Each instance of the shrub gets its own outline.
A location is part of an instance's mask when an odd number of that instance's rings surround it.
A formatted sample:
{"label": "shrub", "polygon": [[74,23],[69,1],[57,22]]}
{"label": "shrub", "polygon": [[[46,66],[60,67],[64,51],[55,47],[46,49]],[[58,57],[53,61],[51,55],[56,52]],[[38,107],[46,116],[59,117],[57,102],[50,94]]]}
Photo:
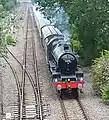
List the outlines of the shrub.
{"label": "shrub", "polygon": [[71,46],[74,52],[78,53],[80,49],[80,42],[77,40],[72,40],[71,42]]}
{"label": "shrub", "polygon": [[4,11],[3,5],[1,3],[0,6],[0,12]]}
{"label": "shrub", "polygon": [[9,33],[6,37],[7,45],[13,45],[13,47],[16,43],[16,41]]}
{"label": "shrub", "polygon": [[93,83],[93,87],[95,91],[95,93],[101,96],[103,101],[107,100],[105,101],[109,100],[109,51],[106,51],[105,49],[105,51],[101,53],[101,57],[100,58],[96,58],[93,63],[92,68]]}
{"label": "shrub", "polygon": [[102,93],[102,96],[101,96],[104,103],[109,104],[109,84],[105,86],[101,89]]}

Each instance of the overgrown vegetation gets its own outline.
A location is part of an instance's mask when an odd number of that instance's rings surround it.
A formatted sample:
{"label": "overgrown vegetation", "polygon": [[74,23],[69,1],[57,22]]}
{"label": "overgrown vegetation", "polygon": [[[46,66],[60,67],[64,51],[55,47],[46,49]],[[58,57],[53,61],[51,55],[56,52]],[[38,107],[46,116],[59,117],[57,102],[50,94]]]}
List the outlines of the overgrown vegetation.
{"label": "overgrown vegetation", "polygon": [[16,0],[0,0],[0,3],[6,11],[8,11],[12,9],[15,5],[16,4]]}
{"label": "overgrown vegetation", "polygon": [[[109,49],[109,1],[107,0],[35,0],[36,2],[40,2],[39,3],[45,10],[48,9],[52,11],[57,5],[63,8],[67,14],[69,18],[70,32],[72,36],[71,37],[71,45],[73,50],[79,54],[82,60],[86,66],[88,65],[92,65],[93,83],[93,87],[96,93],[97,93],[102,96],[103,101],[109,101],[109,51],[108,53]],[[94,64],[92,61],[94,60]],[[104,51],[106,52],[101,52]]]}
{"label": "overgrown vegetation", "polygon": [[92,68],[93,84],[93,87],[97,94],[101,96],[103,101],[109,104],[109,51],[105,51],[101,53],[101,57],[100,58],[96,58],[94,61],[94,65],[93,63]]}
{"label": "overgrown vegetation", "polygon": [[55,8],[58,2],[61,8],[62,6],[68,15],[69,17],[70,30],[72,35],[71,40],[78,40],[81,45],[80,49],[76,51],[78,51],[78,53],[84,61],[84,65],[90,65],[92,64],[92,60],[99,56],[101,54],[99,54],[102,49],[107,50],[109,49],[109,40],[108,38],[109,34],[108,30],[109,24],[109,4],[108,0],[66,0],[37,0],[35,1],[39,1],[40,5],[44,7],[45,9],[49,9],[52,10],[54,6]]}
{"label": "overgrown vegetation", "polygon": [[11,34],[7,34],[6,37],[7,45],[11,45],[15,46],[16,45],[16,41],[12,35]]}
{"label": "overgrown vegetation", "polygon": [[8,21],[5,21],[6,18],[9,14],[9,10],[11,10],[14,6],[16,4],[16,0],[0,0],[0,53],[3,52],[7,51],[6,50],[6,46],[11,44],[11,42],[13,46],[13,43],[14,39],[9,35],[7,35],[9,31],[8,27],[6,22]]}

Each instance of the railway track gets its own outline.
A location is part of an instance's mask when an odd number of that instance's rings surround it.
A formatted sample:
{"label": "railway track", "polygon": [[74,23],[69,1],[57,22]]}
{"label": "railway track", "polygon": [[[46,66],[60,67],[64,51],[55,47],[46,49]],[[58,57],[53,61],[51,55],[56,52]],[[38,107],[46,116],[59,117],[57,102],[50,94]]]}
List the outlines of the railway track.
{"label": "railway track", "polygon": [[[25,39],[26,40],[25,43],[24,52],[23,63],[22,63],[14,56],[12,52],[7,49],[9,53],[13,56],[20,65],[22,69],[22,80],[18,80],[18,78],[15,73],[17,73],[13,70],[12,70],[16,80],[16,84],[18,89],[18,110],[16,113],[18,114],[18,118],[19,120],[28,119],[36,119],[43,120],[43,108],[42,103],[41,92],[38,74],[37,58],[36,53],[34,37],[33,33],[34,31],[34,20],[32,14],[32,10],[30,9],[28,13],[27,25]],[[59,98],[60,103],[64,116],[65,120],[89,120],[81,103],[79,99],[77,100],[70,100],[66,101]],[[69,112],[68,108],[67,107],[69,103],[73,103],[71,105],[74,107],[72,108],[73,114]],[[79,114],[81,115],[77,115],[76,112],[78,113],[77,111],[81,112]],[[77,106],[73,106],[73,105],[74,104],[78,105]],[[81,118],[79,117],[82,116]],[[29,91],[28,89],[29,87]],[[76,107],[76,111],[75,109]]]}
{"label": "railway track", "polygon": [[[60,98],[60,95],[58,95],[58,97],[62,111],[64,119],[65,120],[90,120],[86,113],[86,112],[83,105],[82,104],[79,98],[77,99],[71,99],[65,100]],[[44,52],[45,54],[45,50],[43,46],[41,46]],[[51,86],[53,86],[51,80],[50,82]],[[34,24],[36,25],[37,22],[38,25],[38,21]],[[54,94],[57,92],[56,90]]]}
{"label": "railway track", "polygon": [[[32,46],[33,50],[32,48],[33,56],[33,58],[34,62],[33,60],[34,66],[35,79],[34,83],[36,84],[37,92],[37,101],[38,109],[37,107],[38,112],[37,110],[38,114],[38,118],[41,120],[43,120],[43,112],[42,103],[41,92],[39,80],[38,70],[37,61],[36,50],[35,45],[35,41],[33,32],[32,33]],[[34,23],[33,25],[34,21],[33,13],[32,9],[30,9],[31,13],[30,11],[32,20],[31,22],[33,31],[34,31],[35,31],[34,27]]]}
{"label": "railway track", "polygon": [[[19,118],[17,119],[19,120],[20,118],[20,114],[19,116],[20,108],[20,103],[21,99],[20,92],[21,94],[20,87],[21,89],[20,85],[20,81],[17,74],[15,69],[14,69],[10,63],[4,55],[2,55],[2,56],[6,62],[9,66],[14,76],[17,88],[17,91],[16,89],[17,92],[15,92],[16,97],[15,95],[16,101],[16,103],[14,105],[14,116],[11,117],[11,119]],[[4,119],[5,117],[5,113],[3,117]]]}
{"label": "railway track", "polygon": [[[29,79],[29,82],[28,79],[25,74],[25,69],[27,65],[28,64],[32,62],[27,59],[31,59],[32,58],[31,51],[29,54],[29,45],[30,47],[29,41],[31,42],[33,37],[32,32],[33,32],[33,28],[31,28],[31,23],[32,23],[30,14],[30,10],[28,11],[27,24],[26,33],[24,50],[23,64],[22,75],[22,84],[21,82],[22,90],[22,95],[21,108],[20,106],[21,110],[20,112],[21,114],[21,119],[24,118],[29,118],[33,119],[35,118],[37,113],[36,109],[37,109],[36,107],[37,103],[37,99],[36,95],[37,93],[35,85],[34,79]],[[27,68],[31,71],[32,71],[32,69],[30,70],[30,66],[31,67],[29,64],[29,68]]]}
{"label": "railway track", "polygon": [[61,98],[60,98],[59,94],[58,96],[62,110],[65,120],[90,120],[86,113],[86,112],[83,105],[82,104],[79,98],[75,99],[70,99],[64,100]]}
{"label": "railway track", "polygon": [[[35,42],[33,31],[34,33],[34,28],[33,24],[34,22],[32,18],[32,12],[30,8],[28,11],[27,26],[26,39],[25,43],[24,58],[23,64],[24,68],[25,68],[29,69],[30,73],[35,77],[33,79],[29,79],[31,84],[32,88],[30,86],[27,81],[25,74],[25,69],[23,69],[23,80],[22,84],[23,82],[22,89],[22,96],[24,97],[22,101],[22,106],[24,102],[25,105],[23,106],[26,106],[24,111],[21,109],[22,111],[19,113],[24,112],[23,115],[24,113],[26,117],[27,118],[31,118],[31,119],[35,117],[38,119],[42,120],[43,118],[42,108],[41,101],[41,94],[40,89],[38,76],[37,59],[35,49],[36,51],[35,46]],[[32,92],[30,89],[30,88],[34,90]],[[29,86],[29,91],[28,89]],[[33,97],[34,95],[34,99]]]}
{"label": "railway track", "polygon": [[[11,69],[12,72],[14,76],[17,88],[14,92],[15,101],[14,102],[12,105],[12,106],[14,110],[12,114],[11,119],[17,119],[15,118],[20,119],[20,114],[19,116],[20,111],[20,107],[21,95],[20,97],[21,91],[20,80],[19,79],[16,71],[10,62],[7,58],[7,57],[2,54],[1,54]],[[5,26],[7,26],[7,28],[11,27],[15,25],[17,20],[21,18],[20,17],[24,14],[22,14],[22,11],[27,9],[27,4],[23,9],[23,4],[17,11],[17,13],[13,20],[14,23],[8,22],[9,23]],[[10,17],[9,17],[4,20],[6,20],[10,21],[8,20],[12,18]],[[7,117],[5,115],[5,114],[5,112],[3,118]]]}
{"label": "railway track", "polygon": [[[17,111],[19,114],[18,116],[19,120],[26,119],[36,119],[36,118],[41,120],[43,119],[43,115],[41,101],[41,96],[39,84],[38,76],[37,59],[35,51],[35,46],[34,37],[32,33],[33,32],[32,17],[32,12],[31,15],[29,10],[29,16],[27,20],[27,28],[25,40],[26,40],[25,43],[24,51],[23,64],[14,56],[12,52],[7,49],[8,51],[20,65],[22,69],[22,79],[19,83],[20,89],[18,92],[20,98],[18,106],[19,110]],[[28,43],[31,41],[32,52],[32,56],[29,52],[28,48],[30,44]],[[32,61],[27,60],[30,58],[30,59],[34,58],[33,59]],[[31,65],[33,66],[31,67],[30,65],[30,63],[35,63]],[[33,79],[32,75],[33,76],[35,77]],[[28,35],[30,34],[31,36]],[[30,71],[30,67],[31,69]],[[33,70],[35,71],[31,71]],[[34,76],[33,73],[34,72]]]}

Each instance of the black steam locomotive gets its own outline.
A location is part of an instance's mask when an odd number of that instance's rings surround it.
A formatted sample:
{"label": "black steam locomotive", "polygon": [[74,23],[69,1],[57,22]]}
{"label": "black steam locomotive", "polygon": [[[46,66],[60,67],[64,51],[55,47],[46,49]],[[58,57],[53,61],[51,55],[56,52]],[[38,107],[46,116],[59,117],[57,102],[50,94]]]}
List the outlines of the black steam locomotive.
{"label": "black steam locomotive", "polygon": [[[51,25],[49,21],[46,19],[44,19],[40,12],[35,10],[35,8],[33,8],[34,13],[36,21],[38,24],[39,29],[41,38],[42,44],[45,50],[46,54],[46,58],[49,69],[52,75],[52,81],[54,86],[60,94],[67,93],[73,93],[77,98],[78,94],[78,89],[82,89],[84,84],[83,77],[83,72],[79,69],[77,64],[77,60],[74,54],[73,53],[71,48],[69,44],[65,41],[65,37],[64,36],[55,26]],[[40,14],[40,17],[36,15]]]}

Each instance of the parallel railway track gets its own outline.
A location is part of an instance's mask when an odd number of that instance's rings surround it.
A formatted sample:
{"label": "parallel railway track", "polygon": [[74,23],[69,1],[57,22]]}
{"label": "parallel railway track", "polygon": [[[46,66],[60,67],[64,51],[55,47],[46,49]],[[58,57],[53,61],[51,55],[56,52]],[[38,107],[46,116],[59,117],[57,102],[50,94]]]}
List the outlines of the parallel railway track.
{"label": "parallel railway track", "polygon": [[[40,87],[36,85],[34,80],[33,79],[33,78],[27,68],[25,68],[25,72],[30,81],[32,86],[34,90],[35,97],[37,104],[38,105],[40,105],[36,108],[37,110],[37,118],[41,120],[43,120],[43,113],[41,104],[41,100]],[[18,112],[20,117],[18,118],[21,119],[23,118],[23,110],[20,109],[23,109],[23,100],[22,103],[22,107],[21,104],[21,97],[20,97],[22,94],[20,90],[21,90],[21,86],[18,93],[18,94],[20,98],[19,104],[20,102],[19,106],[20,105],[19,109],[20,108]],[[7,49],[8,51],[19,64],[20,65],[23,70],[24,68],[24,67],[22,63],[17,59],[9,49]],[[16,85],[20,86],[20,81],[19,84]],[[39,84],[38,82],[37,84]],[[39,99],[39,103],[38,101]]]}
{"label": "parallel railway track", "polygon": [[[33,107],[34,110],[36,110],[34,116],[36,113],[36,116],[32,118],[31,116],[31,119],[36,119],[43,120],[43,110],[42,101],[39,82],[38,71],[37,60],[34,37],[33,33],[34,31],[34,19],[32,15],[32,11],[30,8],[28,13],[27,28],[26,33],[25,40],[26,38],[24,50],[23,64],[14,56],[12,52],[7,49],[8,51],[15,59],[20,65],[22,69],[22,80],[20,81],[16,75],[16,73],[13,68],[9,64],[10,68],[11,68],[16,80],[16,83],[18,91],[18,114],[19,112],[18,119],[21,120],[26,119],[30,119],[30,118],[27,118],[27,108],[28,104],[33,106],[29,106],[29,107]],[[32,73],[29,70],[29,65],[27,60],[28,52],[27,53],[28,45],[28,39],[31,39],[32,45],[32,49],[33,65],[34,75],[29,74]],[[89,120],[89,119],[85,113],[86,113],[84,109],[80,100],[78,99],[74,101],[77,102],[78,105],[81,112],[80,111],[80,115],[82,112],[82,119],[78,119],[78,117],[77,117],[72,120]],[[60,98],[59,99],[60,103],[63,113],[65,120],[71,120],[71,117],[70,119],[69,114],[65,104],[66,104],[64,100]],[[25,97],[28,97],[28,95],[26,96],[27,93],[28,83],[26,85],[27,79],[28,79],[31,84],[32,87],[31,88],[33,91],[34,95],[34,99],[35,100],[31,101],[31,99]],[[28,33],[31,32],[31,37],[28,37]],[[8,65],[9,63],[6,58],[3,58],[7,61]],[[31,104],[29,103],[31,102],[33,103]],[[75,109],[74,107],[73,109]],[[34,79],[33,77],[34,76]],[[72,117],[73,119],[73,116]]]}
{"label": "parallel railway track", "polygon": [[[64,119],[65,120],[90,120],[86,113],[86,112],[83,105],[82,104],[80,99],[79,98],[70,100],[67,100],[69,104],[70,101],[71,103],[72,101],[72,105],[74,108],[73,107],[74,113],[75,114],[70,113],[65,102],[65,101],[67,101],[62,99],[61,100],[60,95],[57,95],[59,100],[63,115]],[[73,102],[75,102],[77,106],[77,108],[76,110],[76,107],[74,106],[73,106]],[[43,45],[41,46],[45,54],[45,50]],[[50,82],[51,86],[53,86],[51,80]],[[76,113],[77,110],[78,109],[78,115],[76,115]],[[39,23],[37,22],[39,21],[35,22],[35,25]],[[77,117],[80,116],[81,116],[81,118]],[[54,94],[57,92],[56,90]]]}
{"label": "parallel railway track", "polygon": [[65,120],[90,120],[87,114],[86,113],[86,112],[83,105],[82,104],[81,100],[80,99],[80,98],[75,99],[71,99],[63,100],[64,99],[60,98],[60,95],[58,95],[58,96],[62,110]]}
{"label": "parallel railway track", "polygon": [[[26,104],[30,104],[30,102],[35,103],[32,105],[36,106],[37,105],[36,109],[35,107],[34,106],[34,111],[36,110],[37,118],[41,120],[43,119],[42,110],[41,101],[41,97],[39,84],[38,75],[37,60],[36,54],[35,49],[36,51],[35,47],[34,36],[33,34],[34,30],[33,23],[32,14],[30,10],[28,12],[28,18],[27,25],[28,23],[27,28],[26,37],[24,57],[24,61],[23,65],[24,65],[26,69],[27,65],[26,66],[27,62],[29,64],[29,60],[27,61],[26,58],[27,60],[27,56],[29,56],[28,59],[31,59],[31,57],[32,57],[33,57],[33,61],[34,65],[33,63],[34,75],[34,79],[29,79],[33,89],[34,96],[35,96],[34,100],[36,103],[32,102],[34,101],[25,100],[25,99],[29,99],[27,98],[22,99],[25,101],[21,101],[24,102]],[[25,77],[25,70],[23,70],[23,80],[24,78],[22,88],[24,92],[21,93],[23,94],[25,93],[26,94],[24,90],[26,88],[26,84],[24,84],[28,81],[27,80]],[[29,48],[30,44],[29,45],[29,40],[28,40],[29,38],[32,43],[32,47],[31,45],[32,49],[32,56],[31,56],[31,52],[30,54],[28,54],[29,52],[27,52]],[[29,37],[28,35],[30,31],[31,35]],[[27,96],[29,97],[28,94]],[[26,109],[25,112],[26,114]],[[25,96],[24,94],[23,96]]]}
{"label": "parallel railway track", "polygon": [[[37,61],[36,50],[35,45],[35,41],[34,36],[32,31],[32,42],[33,54],[34,66],[35,80],[37,90],[37,94],[38,106],[38,118],[41,120],[43,120],[43,113],[42,102],[41,97],[40,86],[39,79],[38,70]],[[32,27],[34,31],[34,23],[33,25],[34,21],[34,18],[32,8],[31,10],[31,14],[32,22]]]}
{"label": "parallel railway track", "polygon": [[[34,110],[36,110],[36,112],[34,114],[36,118],[42,120],[43,118],[43,114],[41,102],[41,96],[39,84],[38,75],[37,60],[36,54],[35,51],[35,45],[33,33],[31,37],[32,43],[33,60],[34,66],[33,64],[34,68],[35,80],[32,76],[29,71],[29,66],[27,64],[27,59],[26,61],[27,57],[26,59],[27,55],[27,51],[28,47],[27,49],[28,39],[27,41],[28,37],[28,33],[30,30],[32,34],[33,30],[33,26],[32,24],[33,20],[31,15],[30,17],[30,12],[29,10],[29,15],[28,19],[30,23],[26,22],[28,23],[26,24],[31,24],[32,28],[28,28],[28,25],[27,26],[26,37],[25,37],[26,39],[24,51],[24,58],[23,62],[24,60],[23,64],[15,57],[11,51],[9,51],[8,47],[7,49],[8,51],[20,65],[22,69],[22,81],[20,80],[21,81],[17,84],[19,87],[18,93],[19,97],[19,112],[18,110],[19,116],[18,115],[19,120],[26,119],[27,119],[26,116],[27,118],[26,114],[27,112],[26,110],[30,101],[29,102],[29,98],[25,98],[25,94],[27,94],[25,89],[27,89],[26,86],[27,78],[28,78],[31,84],[33,91],[32,93],[34,94],[34,100],[30,102],[34,103]],[[32,103],[30,107],[33,107]],[[30,111],[31,113],[31,110]]]}

